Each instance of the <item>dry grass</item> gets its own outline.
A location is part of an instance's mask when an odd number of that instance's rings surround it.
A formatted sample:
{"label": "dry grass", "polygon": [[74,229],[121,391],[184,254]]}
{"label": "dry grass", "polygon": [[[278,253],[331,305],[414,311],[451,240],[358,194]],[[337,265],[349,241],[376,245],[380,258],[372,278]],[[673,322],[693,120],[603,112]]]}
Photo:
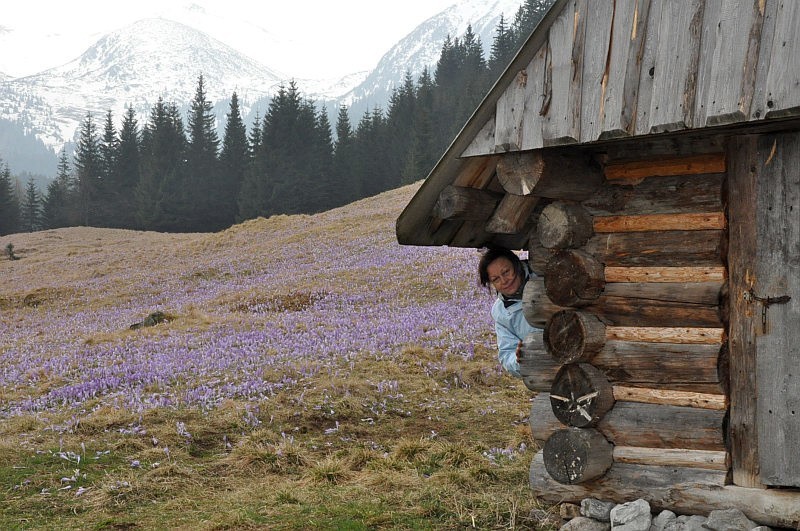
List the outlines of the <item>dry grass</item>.
{"label": "dry grass", "polygon": [[[160,407],[133,412],[100,394],[76,408],[7,416],[0,421],[0,528],[49,529],[547,529],[558,523],[530,517],[533,509],[543,509],[528,490],[528,469],[534,446],[526,419],[532,397],[520,382],[498,372],[495,353],[481,337],[472,358],[450,355],[440,349],[409,343],[390,356],[367,353],[326,361],[325,369],[302,376],[305,362],[263,368],[262,378],[273,382],[289,375],[300,383],[259,400],[228,398],[212,408]],[[10,281],[0,284],[0,309],[6,322],[32,323],[45,310],[73,317],[63,329],[79,349],[192,336],[208,330],[267,329],[276,314],[307,311],[332,292],[319,286],[321,277],[336,275],[338,289],[345,292],[370,272],[334,271],[323,246],[335,234],[370,253],[395,240],[389,228],[416,188],[408,187],[317,216],[282,216],[248,221],[217,234],[178,235],[75,227],[0,238],[0,247],[12,242],[20,261],[0,261],[0,274]],[[26,386],[0,389],[4,404],[43,395],[70,382],[60,371],[41,366],[26,375]],[[389,265],[380,273],[405,282],[410,302],[434,298],[446,301],[458,286],[430,287],[404,265]],[[295,264],[318,263],[318,276],[295,278],[292,271],[277,271],[279,291],[246,281],[248,275],[269,270],[269,261],[279,257]],[[168,322],[134,331],[128,325],[147,316],[142,307],[166,311]],[[201,303],[192,302],[191,292],[201,294],[233,276],[244,279],[239,289],[214,292]],[[187,303],[163,299],[161,284],[186,286]],[[0,339],[0,354],[36,344],[26,338]],[[81,321],[111,309],[119,312],[103,326],[82,326]],[[301,240],[307,247],[295,256],[282,256]],[[242,255],[259,257],[259,261],[235,261]],[[435,276],[437,263],[425,274]],[[147,391],[161,391],[155,383]]]}

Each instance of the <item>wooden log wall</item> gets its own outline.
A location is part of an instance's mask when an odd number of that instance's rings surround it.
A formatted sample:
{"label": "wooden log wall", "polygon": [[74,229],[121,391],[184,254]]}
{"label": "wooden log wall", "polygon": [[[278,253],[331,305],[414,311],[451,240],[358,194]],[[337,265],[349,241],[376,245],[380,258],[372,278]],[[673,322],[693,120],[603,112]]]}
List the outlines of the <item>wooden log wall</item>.
{"label": "wooden log wall", "polygon": [[[528,248],[533,269],[543,277],[528,282],[523,296],[526,319],[545,330],[526,339],[522,348],[521,371],[526,387],[539,393],[533,403],[530,418],[533,435],[542,447],[543,468],[555,482],[570,484],[601,480],[610,463],[636,466],[644,463],[703,470],[703,480],[722,487],[727,481],[731,458],[726,445],[727,389],[727,366],[724,304],[727,244],[723,192],[725,177],[725,153],[707,155],[610,162],[604,169],[605,181],[589,199],[556,199],[542,210]],[[582,463],[578,469],[567,464]]]}

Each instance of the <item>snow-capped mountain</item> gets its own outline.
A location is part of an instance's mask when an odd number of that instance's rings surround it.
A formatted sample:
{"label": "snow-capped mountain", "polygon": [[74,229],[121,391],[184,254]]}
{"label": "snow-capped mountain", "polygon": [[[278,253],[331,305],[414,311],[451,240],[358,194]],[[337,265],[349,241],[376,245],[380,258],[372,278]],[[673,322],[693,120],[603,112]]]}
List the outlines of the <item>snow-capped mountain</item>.
{"label": "snow-capped mountain", "polygon": [[362,100],[369,107],[386,101],[393,88],[401,84],[406,72],[410,72],[415,80],[427,65],[432,73],[439,58],[442,46],[447,38],[462,38],[470,25],[474,34],[479,37],[484,48],[484,56],[488,58],[490,49],[501,15],[505,18],[506,25],[509,26],[523,0],[464,0],[427,20],[418,26],[386,53],[366,79],[343,98],[344,102],[350,106]]}
{"label": "snow-capped mountain", "polygon": [[[237,50],[194,27],[163,18],[141,20],[103,36],[72,62],[27,77],[11,78],[0,73],[0,156],[17,172],[42,170],[18,166],[13,155],[25,141],[8,147],[9,137],[34,134],[54,155],[67,143],[75,139],[80,124],[90,112],[100,130],[108,109],[119,122],[130,105],[136,111],[141,125],[145,123],[152,107],[159,97],[185,109],[194,97],[199,74],[203,75],[207,99],[213,103],[222,126],[232,92],[237,92],[246,122],[252,110],[265,114],[268,98],[291,79],[249,57],[246,50]],[[488,50],[501,13],[510,22],[523,0],[463,0],[419,25],[385,54],[373,71],[348,74],[339,79],[294,79],[303,94],[312,100],[324,103],[335,113],[340,103],[351,107],[351,116],[358,116],[363,108],[385,105],[392,89],[401,84],[407,71],[416,77],[426,65],[433,70],[446,37],[462,37],[469,24]]]}

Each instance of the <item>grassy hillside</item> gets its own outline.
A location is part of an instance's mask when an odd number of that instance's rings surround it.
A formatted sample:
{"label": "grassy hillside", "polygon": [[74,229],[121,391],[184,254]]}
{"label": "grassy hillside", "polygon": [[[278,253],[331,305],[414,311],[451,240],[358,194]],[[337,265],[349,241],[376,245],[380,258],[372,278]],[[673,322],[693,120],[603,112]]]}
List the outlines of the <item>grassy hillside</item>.
{"label": "grassy hillside", "polygon": [[[527,417],[531,396],[521,383],[498,369],[488,311],[492,297],[476,285],[476,250],[400,247],[394,239],[394,221],[417,187],[413,185],[315,216],[284,216],[253,220],[216,234],[164,234],[105,229],[73,228],[1,237],[0,249],[12,243],[19,260],[0,259],[0,528],[140,528],[245,529],[368,528],[533,528],[541,525],[528,516],[539,505],[527,490],[527,470],[533,451]],[[158,311],[167,319],[153,327],[129,328]]]}

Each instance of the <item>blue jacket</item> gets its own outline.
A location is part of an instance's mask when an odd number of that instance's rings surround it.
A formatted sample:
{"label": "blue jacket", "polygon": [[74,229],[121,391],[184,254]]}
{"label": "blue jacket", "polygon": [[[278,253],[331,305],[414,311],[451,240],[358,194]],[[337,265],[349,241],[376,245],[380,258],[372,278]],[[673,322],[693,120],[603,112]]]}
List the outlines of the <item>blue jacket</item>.
{"label": "blue jacket", "polygon": [[[516,300],[506,308],[502,295],[498,294],[491,311],[492,317],[494,321],[498,347],[498,358],[504,369],[514,376],[521,377],[519,370],[519,365],[516,358],[516,351],[518,343],[523,340],[532,332],[542,333],[542,329],[536,328],[529,324],[525,318],[523,310],[523,304],[521,300]],[[525,268],[529,278],[533,278],[534,274]]]}

